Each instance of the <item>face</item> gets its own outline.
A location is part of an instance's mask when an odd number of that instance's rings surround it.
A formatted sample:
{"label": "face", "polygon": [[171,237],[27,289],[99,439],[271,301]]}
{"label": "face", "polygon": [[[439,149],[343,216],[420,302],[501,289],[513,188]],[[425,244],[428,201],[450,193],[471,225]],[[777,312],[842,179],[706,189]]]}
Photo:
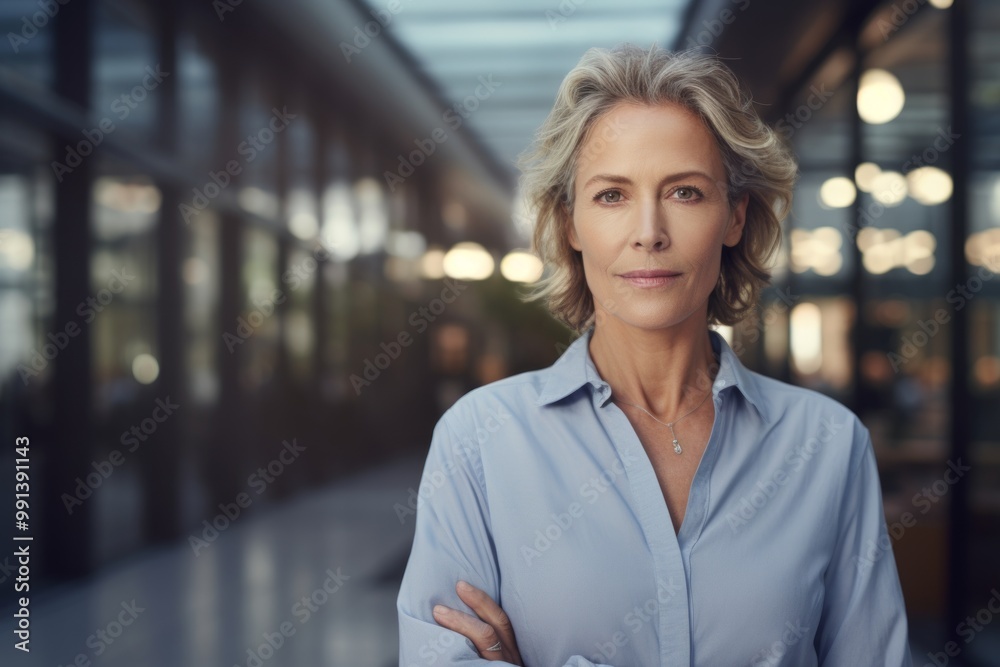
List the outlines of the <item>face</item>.
{"label": "face", "polygon": [[581,151],[574,182],[574,201],[569,236],[570,246],[581,252],[587,283],[593,296],[597,320],[611,317],[631,326],[649,329],[672,327],[693,317],[707,325],[707,302],[720,274],[722,245],[735,246],[741,238],[748,199],[746,195],[732,208],[728,202],[725,170],[716,140],[698,116],[674,103],[657,106],[618,103],[595,124]]}

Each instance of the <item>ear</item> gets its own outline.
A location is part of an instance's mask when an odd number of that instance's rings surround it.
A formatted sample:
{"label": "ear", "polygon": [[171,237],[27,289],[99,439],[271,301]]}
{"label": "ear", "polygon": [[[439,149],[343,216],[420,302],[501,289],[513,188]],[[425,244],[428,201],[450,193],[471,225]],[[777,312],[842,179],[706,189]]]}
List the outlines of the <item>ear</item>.
{"label": "ear", "polygon": [[724,238],[724,245],[731,247],[737,245],[741,238],[745,226],[746,218],[746,213],[749,201],[749,192],[744,192],[740,199],[733,208],[730,215],[729,225]]}

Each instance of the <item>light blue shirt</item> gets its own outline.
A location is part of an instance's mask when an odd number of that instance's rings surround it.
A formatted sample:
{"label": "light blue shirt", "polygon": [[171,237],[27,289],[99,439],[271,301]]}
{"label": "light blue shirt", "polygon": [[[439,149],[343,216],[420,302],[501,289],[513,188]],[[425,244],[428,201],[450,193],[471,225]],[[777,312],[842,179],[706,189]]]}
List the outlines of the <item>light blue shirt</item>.
{"label": "light blue shirt", "polygon": [[463,636],[436,623],[431,612],[436,603],[474,614],[454,590],[460,578],[485,591],[509,616],[526,667],[641,666],[911,666],[904,603],[885,520],[878,471],[868,430],[851,410],[819,392],[783,383],[745,368],[720,333],[708,331],[720,367],[712,389],[715,417],[711,435],[694,478],[680,531],[676,534],[652,464],[626,415],[610,398],[611,388],[598,373],[589,352],[590,328],[550,367],[509,377],[470,391],[447,410],[436,425],[417,494],[414,541],[397,600],[401,667],[486,664]]}

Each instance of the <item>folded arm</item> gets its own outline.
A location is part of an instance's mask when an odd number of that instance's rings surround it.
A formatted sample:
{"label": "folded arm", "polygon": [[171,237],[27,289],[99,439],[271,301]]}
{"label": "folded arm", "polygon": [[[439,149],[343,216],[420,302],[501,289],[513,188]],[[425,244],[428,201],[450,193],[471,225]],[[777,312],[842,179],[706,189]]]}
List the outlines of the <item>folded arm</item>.
{"label": "folded arm", "polygon": [[[451,428],[447,412],[435,426],[427,459],[423,470],[418,501],[414,541],[397,600],[400,641],[400,667],[436,665],[520,665],[520,654],[511,629],[510,640],[498,633],[506,651],[484,653],[494,659],[483,658],[477,645],[487,641],[487,632],[478,622],[497,620],[496,611],[474,593],[459,595],[456,585],[459,580],[468,582],[499,609],[499,574],[478,445],[473,438],[462,443]],[[442,617],[441,622],[455,629],[440,625],[433,612],[435,605],[442,605],[467,616]],[[612,667],[594,663],[577,654],[567,660],[564,667]],[[456,630],[466,630],[470,637]]]}

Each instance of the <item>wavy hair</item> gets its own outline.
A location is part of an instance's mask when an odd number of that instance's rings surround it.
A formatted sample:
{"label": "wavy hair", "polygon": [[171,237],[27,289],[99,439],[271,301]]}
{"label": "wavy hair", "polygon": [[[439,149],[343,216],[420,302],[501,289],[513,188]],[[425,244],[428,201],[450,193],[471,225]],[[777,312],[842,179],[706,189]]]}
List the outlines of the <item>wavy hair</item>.
{"label": "wavy hair", "polygon": [[[762,290],[770,283],[771,275],[768,263],[781,242],[781,221],[790,209],[798,168],[788,148],[755,112],[751,98],[732,71],[717,57],[692,50],[673,52],[654,46],[647,50],[625,43],[612,49],[590,48],[561,83],[552,110],[536,132],[531,146],[519,156],[519,187],[534,224],[532,245],[545,267],[545,275],[524,298],[529,301],[543,299],[553,317],[580,333],[592,323],[595,314],[593,298],[586,282],[581,254],[570,246],[568,235],[574,199],[574,179],[583,149],[597,121],[621,101],[651,105],[673,102],[697,114],[715,137],[725,166],[730,207],[749,193],[744,229],[740,241],[733,247],[722,245],[721,274],[708,302],[708,324],[734,325],[744,319],[756,305]],[[593,141],[614,140],[614,129],[609,137],[595,137]]]}

